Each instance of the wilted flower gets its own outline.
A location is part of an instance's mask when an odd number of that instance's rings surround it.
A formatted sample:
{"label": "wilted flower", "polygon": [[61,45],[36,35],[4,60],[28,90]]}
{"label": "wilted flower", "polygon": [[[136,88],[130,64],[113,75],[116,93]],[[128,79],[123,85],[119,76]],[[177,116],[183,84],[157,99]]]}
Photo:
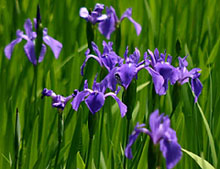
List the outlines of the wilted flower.
{"label": "wilted flower", "polygon": [[[27,19],[25,22],[24,27],[26,34],[22,33],[24,32],[20,30],[17,30],[16,35],[18,37],[5,47],[4,51],[7,58],[10,59],[13,51],[14,50],[14,46],[22,41],[22,39],[25,39],[27,42],[24,47],[25,54],[26,54],[30,62],[34,64],[35,66],[37,63],[37,59],[35,49],[35,40],[37,37],[37,36],[36,32],[34,32],[32,27],[32,23],[30,19]],[[47,28],[44,28],[43,31],[43,40],[52,50],[56,59],[59,57],[60,52],[62,48],[62,44],[58,41],[54,39],[47,34]],[[46,47],[43,43],[38,61],[39,62],[41,62],[43,59],[46,52]],[[37,25],[35,18],[35,30]]]}
{"label": "wilted flower", "polygon": [[51,90],[47,90],[49,89],[44,88],[42,92],[42,97],[47,96],[51,97],[52,99],[52,106],[62,110],[65,108],[67,102],[76,96],[78,92],[76,89],[73,94],[67,97],[61,96],[62,95],[57,95]]}
{"label": "wilted flower", "polygon": [[201,71],[201,69],[197,68],[195,68],[190,71],[187,70],[188,62],[186,60],[187,56],[186,56],[183,58],[179,57],[178,60],[179,58],[179,67],[177,68],[178,70],[178,83],[179,81],[181,85],[189,81],[189,78],[191,78],[191,84],[192,90],[195,95],[195,102],[197,102],[198,98],[201,93],[203,87],[202,84],[199,79],[200,75],[199,71]]}
{"label": "wilted flower", "polygon": [[87,79],[85,82],[84,86],[84,90],[78,93],[72,102],[72,106],[75,111],[77,111],[79,106],[81,102],[85,100],[85,102],[91,113],[94,114],[100,110],[104,104],[105,100],[105,98],[109,96],[113,97],[113,99],[115,99],[119,106],[122,118],[123,117],[124,117],[127,111],[127,107],[126,106],[117,96],[118,91],[115,93],[110,92],[105,94],[105,93],[107,82],[108,81],[104,80],[100,83],[96,83],[96,77],[93,84],[93,88],[92,90],[88,88]]}
{"label": "wilted flower", "polygon": [[84,62],[81,67],[81,75],[83,75],[83,72],[86,62],[91,58],[95,59],[102,67],[104,66],[108,71],[112,70],[115,66],[116,64],[120,64],[124,60],[122,59],[114,52],[112,47],[113,43],[111,42],[106,43],[104,40],[102,44],[103,46],[103,54],[99,51],[98,46],[93,42],[92,41],[92,46],[93,50],[97,56],[93,55],[94,54],[90,54],[89,55],[90,51],[88,48],[86,52],[85,51],[86,58]]}
{"label": "wilted flower", "polygon": [[178,78],[178,72],[177,68],[176,68],[171,65],[172,59],[172,58],[169,54],[166,61],[165,62],[166,52],[159,54],[159,52],[157,48],[156,48],[153,54],[149,49],[148,52],[150,55],[151,60],[149,60],[146,58],[152,67],[146,67],[153,80],[156,93],[160,95],[165,95],[168,88],[168,81],[170,81],[172,85],[175,84]]}
{"label": "wilted flower", "polygon": [[122,21],[124,18],[128,18],[133,24],[136,30],[137,35],[139,35],[141,31],[142,28],[141,28],[140,24],[139,24],[135,21],[133,19],[131,16],[132,16],[132,8],[128,8],[123,14],[121,18],[119,20],[116,14],[115,10],[111,5],[110,8],[106,7],[106,10],[108,18],[104,20],[104,21],[99,24],[99,31],[108,39],[110,39],[111,34],[118,26]]}
{"label": "wilted flower", "polygon": [[81,17],[87,20],[87,21],[93,23],[91,24],[96,24],[96,23],[104,21],[106,18],[107,20],[107,16],[106,14],[102,14],[103,8],[104,10],[104,5],[102,4],[97,3],[95,6],[93,11],[88,11],[87,8],[84,7],[80,8],[80,12],[79,13],[80,17]]}
{"label": "wilted flower", "polygon": [[168,169],[172,168],[178,163],[182,156],[181,147],[178,143],[177,141],[176,132],[171,128],[170,127],[170,120],[168,116],[164,116],[163,114],[159,115],[159,111],[157,110],[150,115],[150,120],[149,120],[151,131],[147,130],[149,129],[144,128],[145,124],[141,124],[137,123],[134,130],[130,136],[129,138],[129,142],[125,150],[125,156],[130,159],[133,157],[131,147],[139,135],[140,133],[144,133],[150,136],[154,144],[160,144],[160,150],[166,160],[166,165]]}

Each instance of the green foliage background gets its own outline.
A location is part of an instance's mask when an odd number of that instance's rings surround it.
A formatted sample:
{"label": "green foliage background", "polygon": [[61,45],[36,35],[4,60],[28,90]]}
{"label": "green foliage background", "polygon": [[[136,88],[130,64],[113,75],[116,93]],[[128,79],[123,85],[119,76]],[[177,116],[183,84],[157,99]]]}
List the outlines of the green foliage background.
{"label": "green foliage background", "polygon": [[[207,120],[214,142],[210,143],[205,125],[197,105],[194,102],[194,98],[188,85],[170,87],[166,96],[159,97],[152,94],[154,89],[151,78],[145,69],[140,72],[138,78],[138,86],[150,82],[149,84],[138,92],[136,105],[133,115],[130,133],[138,121],[148,123],[149,114],[156,108],[168,115],[173,114],[172,121],[172,128],[176,130],[179,143],[185,149],[201,157],[217,168],[220,168],[220,121],[219,117],[220,109],[220,49],[220,0],[214,0],[142,0],[130,1],[126,0],[114,1],[102,0],[98,1],[56,0],[0,0],[0,169],[14,168],[16,150],[19,150],[19,166],[24,169],[33,168],[53,168],[57,145],[57,110],[51,107],[51,98],[41,99],[41,92],[44,87],[52,89],[57,93],[67,96],[80,86],[82,79],[80,72],[80,67],[85,58],[84,53],[87,47],[86,32],[86,21],[79,17],[79,8],[85,6],[92,9],[96,2],[114,6],[119,17],[130,6],[133,10],[133,18],[142,25],[142,33],[137,37],[134,27],[128,20],[124,20],[121,25],[121,46],[118,54],[122,57],[127,44],[131,54],[136,46],[140,49],[142,56],[147,49],[153,50],[157,47],[161,53],[166,49],[167,53],[172,55],[174,66],[178,64],[178,57],[188,55],[189,69],[199,66],[202,70],[200,79],[204,86],[199,102]],[[34,68],[25,55],[23,47],[25,41],[15,46],[11,61],[4,56],[4,47],[16,37],[16,29],[23,29],[24,20],[28,18],[35,19],[38,2],[40,6],[43,26],[48,28],[48,34],[58,40],[64,45],[58,60],[55,59],[49,46],[43,62],[38,65],[37,112],[34,111]],[[85,106],[81,106],[78,112],[73,111],[69,103],[64,111],[65,117],[65,133],[59,160],[60,168],[83,168],[88,146],[88,135],[87,122],[88,110]],[[108,98],[104,108],[104,123],[102,131],[101,163],[99,168],[123,168],[123,145],[125,138],[125,119],[121,119],[118,107],[112,100]],[[129,161],[128,165],[132,168],[144,169],[149,167],[147,166],[149,137],[141,136],[133,147],[133,151],[142,151],[139,157]],[[192,168],[199,168],[195,161],[183,152],[183,157],[176,167],[181,169]],[[98,123],[92,151],[92,162],[90,168],[97,168],[97,154],[100,123]],[[101,70],[95,61],[90,61],[94,66],[88,79],[91,83],[96,73]],[[102,42],[105,38],[97,31],[96,41],[100,49]],[[18,108],[20,121],[16,128],[16,108]],[[211,150],[211,145],[215,149],[217,157],[217,164]],[[111,41],[115,42],[115,34],[111,34]],[[165,161],[163,160],[162,168],[165,168]],[[21,143],[17,148],[16,143]],[[19,141],[15,141],[17,137]]]}

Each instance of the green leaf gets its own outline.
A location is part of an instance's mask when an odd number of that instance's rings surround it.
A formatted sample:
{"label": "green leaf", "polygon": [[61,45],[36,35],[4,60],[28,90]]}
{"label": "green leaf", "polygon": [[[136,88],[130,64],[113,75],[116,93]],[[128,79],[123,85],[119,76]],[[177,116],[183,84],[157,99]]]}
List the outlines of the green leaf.
{"label": "green leaf", "polygon": [[207,64],[212,64],[214,62],[218,52],[220,44],[220,37],[217,42],[213,48],[207,62]]}
{"label": "green leaf", "polygon": [[84,169],[85,168],[85,164],[79,152],[77,154],[77,168],[82,169]]}
{"label": "green leaf", "polygon": [[197,105],[200,113],[202,117],[203,121],[205,125],[206,130],[208,135],[209,140],[211,149],[211,154],[213,159],[214,165],[215,166],[217,167],[217,157],[215,148],[214,141],[209,125],[206,119],[202,109],[201,108],[198,102],[197,101]]}
{"label": "green leaf", "polygon": [[142,84],[137,87],[137,93],[144,89],[144,88],[150,84],[150,81],[148,81]]}
{"label": "green leaf", "polygon": [[215,169],[210,163],[197,155],[189,151],[182,148],[182,151],[189,155],[192,159],[194,159],[199,166],[203,169]]}

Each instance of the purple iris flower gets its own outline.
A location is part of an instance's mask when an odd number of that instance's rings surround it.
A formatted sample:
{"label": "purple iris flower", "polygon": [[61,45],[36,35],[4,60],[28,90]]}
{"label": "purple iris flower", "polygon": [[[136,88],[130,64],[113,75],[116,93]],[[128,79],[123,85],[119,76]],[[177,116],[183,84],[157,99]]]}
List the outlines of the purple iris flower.
{"label": "purple iris flower", "polygon": [[149,50],[148,51],[150,58],[150,60],[146,59],[148,58],[144,59],[149,61],[152,67],[146,67],[153,80],[156,93],[160,95],[165,95],[167,90],[168,90],[168,82],[170,81],[172,85],[175,84],[178,78],[178,72],[177,68],[176,68],[171,65],[172,59],[173,58],[169,55],[168,54],[167,61],[165,60],[166,54],[166,52],[159,54],[159,52],[157,48],[156,48],[154,52],[154,53]]}
{"label": "purple iris flower", "polygon": [[133,157],[131,147],[139,135],[140,133],[144,133],[150,136],[154,144],[160,144],[160,150],[166,160],[166,165],[168,169],[172,168],[178,163],[182,156],[181,147],[178,143],[177,141],[176,132],[171,128],[170,127],[170,120],[168,116],[164,116],[164,114],[159,115],[159,111],[157,110],[150,115],[150,120],[149,120],[151,131],[147,130],[149,129],[144,128],[145,124],[141,124],[137,123],[134,130],[130,136],[129,138],[129,142],[125,150],[125,156],[130,159]]}
{"label": "purple iris flower", "polygon": [[142,27],[141,29],[140,23],[139,25],[136,21],[132,20],[134,19],[130,16],[132,16],[132,8],[128,8],[123,14],[121,18],[119,20],[116,14],[115,10],[111,5],[110,8],[106,7],[106,10],[108,18],[104,20],[104,21],[99,24],[99,31],[108,39],[110,39],[111,34],[112,34],[122,21],[124,18],[128,18],[133,24],[136,30],[137,35],[139,35],[141,31]]}
{"label": "purple iris flower", "polygon": [[133,78],[137,77],[137,73],[146,66],[146,62],[144,61],[139,62],[140,57],[140,53],[138,49],[136,47],[134,53],[132,54],[128,57],[128,47],[127,47],[124,55],[125,59],[125,63],[120,63],[118,67],[116,67],[110,71],[106,78],[107,78],[108,82],[108,87],[112,90],[114,91],[116,88],[117,83],[118,83],[124,87],[126,89],[127,89]]}
{"label": "purple iris flower", "polygon": [[[26,54],[30,62],[34,64],[35,65],[37,64],[37,60],[35,52],[35,40],[37,36],[36,32],[33,31],[32,27],[32,23],[30,19],[27,19],[25,22],[24,27],[26,34],[22,33],[24,32],[20,30],[17,30],[16,35],[18,37],[5,47],[4,51],[7,58],[10,59],[13,51],[14,50],[14,46],[22,41],[22,39],[25,39],[27,42],[24,47],[25,54]],[[58,41],[54,39],[47,34],[47,28],[44,28],[43,31],[43,40],[52,50],[56,59],[59,57],[60,52],[62,48],[62,44]],[[38,62],[41,62],[43,59],[46,52],[46,48],[45,44],[42,44],[42,46]],[[35,30],[36,28],[36,19],[34,20],[35,24]]]}
{"label": "purple iris flower", "polygon": [[67,97],[61,96],[62,95],[57,95],[51,90],[47,90],[49,89],[44,88],[42,92],[42,97],[47,96],[51,97],[53,101],[52,102],[52,106],[62,110],[65,108],[67,102],[76,96],[78,92],[76,89],[73,94]]}
{"label": "purple iris flower", "polygon": [[107,20],[107,16],[106,14],[102,14],[103,8],[104,10],[104,5],[102,4],[97,3],[94,8],[94,10],[90,12],[91,11],[86,10],[88,9],[84,7],[80,8],[80,12],[79,13],[80,17],[84,18],[85,19],[93,24],[97,24],[96,23],[104,21],[106,18]]}
{"label": "purple iris flower", "polygon": [[122,59],[114,52],[112,47],[113,43],[111,42],[106,43],[104,40],[102,44],[103,46],[103,51],[102,55],[97,45],[93,42],[92,41],[92,46],[93,50],[97,56],[93,55],[94,54],[89,54],[90,52],[89,48],[85,53],[86,58],[84,62],[81,67],[81,75],[83,76],[84,67],[85,67],[87,61],[91,58],[95,59],[101,65],[99,66],[105,67],[109,72],[117,65],[115,64],[119,64],[123,62],[123,59]]}
{"label": "purple iris flower", "polygon": [[191,78],[191,84],[192,90],[195,95],[195,102],[199,101],[198,100],[198,98],[201,93],[203,86],[199,79],[200,75],[200,73],[198,73],[202,70],[198,68],[195,68],[190,71],[187,70],[188,63],[186,59],[188,57],[186,56],[183,58],[179,57],[179,67],[177,68],[178,70],[178,81],[181,85],[189,81],[189,78]]}
{"label": "purple iris flower", "polygon": [[111,92],[105,94],[105,93],[107,82],[106,80],[101,81],[103,82],[97,83],[96,81],[96,77],[93,84],[93,88],[92,90],[88,88],[88,84],[86,79],[84,86],[84,90],[78,93],[71,103],[74,110],[77,111],[81,102],[84,101],[92,114],[94,114],[100,110],[104,104],[105,100],[106,97],[110,96],[114,98],[118,104],[120,109],[121,115],[123,117],[126,115],[127,109],[126,105],[117,97],[117,92],[118,94],[119,90],[115,93]]}

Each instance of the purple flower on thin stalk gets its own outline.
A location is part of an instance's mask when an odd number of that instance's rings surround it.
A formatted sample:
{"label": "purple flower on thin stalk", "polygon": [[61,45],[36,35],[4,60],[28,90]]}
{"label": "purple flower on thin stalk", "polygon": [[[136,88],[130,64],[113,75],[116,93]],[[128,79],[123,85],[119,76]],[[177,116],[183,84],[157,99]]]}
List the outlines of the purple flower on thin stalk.
{"label": "purple flower on thin stalk", "polygon": [[44,88],[42,92],[42,97],[47,96],[51,97],[52,99],[52,106],[59,109],[64,110],[65,107],[68,101],[69,101],[77,95],[78,91],[76,89],[73,94],[67,97],[66,97],[59,95],[58,95],[51,90],[49,90],[46,88]]}
{"label": "purple flower on thin stalk", "polygon": [[179,57],[179,67],[177,68],[178,70],[178,81],[181,85],[189,81],[189,78],[191,78],[191,84],[192,90],[195,95],[195,102],[199,101],[198,100],[198,98],[201,93],[203,86],[199,79],[200,75],[200,73],[198,73],[202,70],[198,68],[195,68],[189,71],[187,69],[188,63],[186,59],[188,57],[186,56],[183,58]]}
{"label": "purple flower on thin stalk", "polygon": [[132,16],[132,8],[128,8],[123,14],[121,18],[119,20],[116,14],[115,10],[111,5],[110,8],[106,7],[106,10],[108,18],[104,20],[104,21],[99,24],[99,31],[108,39],[110,39],[111,34],[115,31],[121,22],[126,18],[128,18],[133,24],[136,30],[137,35],[139,35],[141,31],[142,27],[141,29],[140,23],[139,25],[136,21],[132,20],[134,19],[130,16]]}
{"label": "purple flower on thin stalk", "polygon": [[84,7],[80,8],[80,12],[79,13],[80,17],[81,17],[87,20],[87,22],[91,22],[92,24],[96,24],[96,23],[104,21],[106,18],[107,20],[107,16],[106,14],[102,14],[103,8],[104,10],[104,5],[102,4],[97,3],[95,6],[93,11],[88,11],[87,8]]}
{"label": "purple flower on thin stalk", "polygon": [[107,75],[108,85],[109,88],[114,91],[116,88],[117,83],[118,83],[124,87],[126,89],[127,89],[131,82],[133,78],[137,78],[137,74],[141,69],[145,68],[147,63],[144,61],[139,62],[140,57],[140,53],[138,49],[136,47],[134,53],[129,56],[128,55],[128,47],[127,47],[124,55],[125,59],[125,63],[120,63],[118,67],[116,67],[110,71],[111,72]]}
{"label": "purple flower on thin stalk", "polygon": [[117,97],[117,92],[118,94],[119,90],[114,93],[113,92],[105,93],[107,82],[106,80],[101,81],[103,82],[98,83],[96,82],[96,78],[95,78],[92,89],[89,89],[88,86],[87,79],[85,82],[84,86],[84,90],[78,93],[71,103],[74,110],[77,111],[81,102],[84,101],[92,114],[94,114],[100,110],[104,104],[106,97],[110,96],[114,99],[115,99],[118,104],[120,109],[121,115],[123,117],[126,115],[127,109],[126,105]]}
{"label": "purple flower on thin stalk", "polygon": [[157,48],[156,48],[154,52],[154,53],[149,50],[148,51],[150,58],[150,60],[146,59],[150,63],[151,67],[146,67],[153,80],[156,93],[160,95],[165,95],[167,90],[168,90],[168,82],[170,81],[172,85],[175,84],[178,78],[178,69],[171,65],[172,59],[173,58],[169,55],[168,54],[167,61],[165,60],[166,54],[166,52],[160,54]]}
{"label": "purple flower on thin stalk", "polygon": [[150,120],[149,120],[151,131],[147,130],[149,129],[144,128],[145,124],[141,124],[137,123],[134,130],[131,135],[130,135],[128,144],[125,150],[125,156],[130,159],[133,157],[131,147],[134,143],[140,133],[144,133],[150,136],[154,144],[160,144],[160,150],[166,160],[166,165],[168,169],[172,168],[178,163],[182,156],[181,147],[178,143],[176,135],[176,132],[171,128],[170,127],[170,120],[168,116],[164,116],[164,114],[159,115],[159,111],[157,110],[150,115]]}
{"label": "purple flower on thin stalk", "polygon": [[113,43],[111,42],[106,43],[104,40],[102,44],[103,46],[103,51],[102,55],[97,45],[93,42],[92,41],[92,46],[93,50],[97,56],[90,54],[90,50],[88,48],[87,51],[85,53],[86,58],[84,62],[81,67],[81,75],[83,76],[84,67],[85,67],[87,61],[91,58],[95,59],[100,65],[101,67],[105,67],[109,72],[117,65],[115,64],[119,64],[123,62],[123,59],[122,59],[114,52],[112,47]]}
{"label": "purple flower on thin stalk", "polygon": [[[46,46],[45,44],[47,44],[52,50],[56,59],[59,57],[60,52],[62,48],[62,44],[58,41],[54,39],[47,34],[47,28],[44,28],[43,31],[43,38],[44,44],[42,44],[42,46],[39,58],[37,61],[37,59],[35,51],[35,40],[37,37],[37,36],[36,32],[34,32],[32,27],[32,23],[30,19],[27,19],[25,22],[24,27],[26,34],[22,33],[24,32],[20,30],[17,30],[16,35],[18,37],[5,47],[4,51],[7,58],[10,59],[13,51],[14,50],[14,46],[22,41],[22,39],[26,40],[27,42],[24,47],[24,50],[26,55],[31,63],[35,65],[38,63],[36,62],[41,62],[44,58],[44,56],[46,52]],[[35,30],[37,26],[36,19],[34,20],[35,26]]]}

